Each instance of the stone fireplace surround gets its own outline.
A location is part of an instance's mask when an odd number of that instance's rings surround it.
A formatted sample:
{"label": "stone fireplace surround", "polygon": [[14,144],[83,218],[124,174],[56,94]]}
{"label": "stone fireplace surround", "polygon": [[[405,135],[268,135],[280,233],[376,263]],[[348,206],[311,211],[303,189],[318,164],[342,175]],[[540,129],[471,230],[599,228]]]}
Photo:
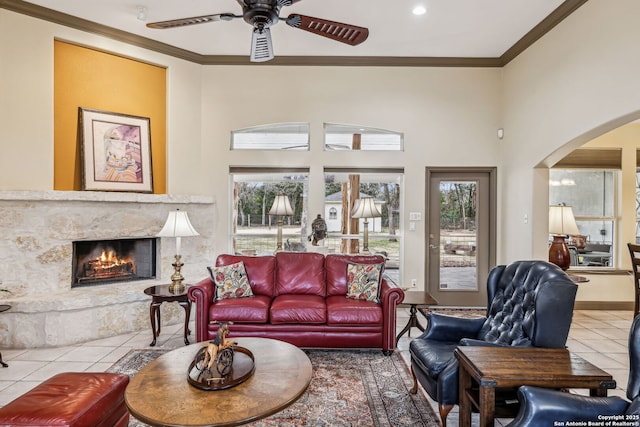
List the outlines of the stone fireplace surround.
{"label": "stone fireplace surround", "polygon": [[[158,279],[71,288],[72,241],[83,240],[154,237],[163,226],[169,211],[177,209],[185,210],[200,236],[183,238],[181,248],[184,265],[182,271],[186,283],[195,283],[207,275],[206,267],[212,263],[215,256],[215,238],[216,206],[211,196],[165,195],[79,191],[0,191],[0,287],[11,292],[0,292],[0,304],[9,304],[13,308],[0,314],[0,348],[33,348],[62,346],[148,328],[152,340],[149,316],[149,297],[142,292],[148,286],[168,283],[173,270],[171,265],[175,251],[175,239],[165,238],[158,240]],[[183,322],[184,310],[176,304],[163,304],[161,308],[163,324]]]}

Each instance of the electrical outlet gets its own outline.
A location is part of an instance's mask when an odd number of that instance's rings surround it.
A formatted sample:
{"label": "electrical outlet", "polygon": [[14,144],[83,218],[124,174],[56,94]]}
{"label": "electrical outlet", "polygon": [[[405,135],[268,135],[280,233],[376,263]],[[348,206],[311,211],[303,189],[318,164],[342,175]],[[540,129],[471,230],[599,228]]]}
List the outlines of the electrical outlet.
{"label": "electrical outlet", "polygon": [[411,279],[411,287],[415,288],[417,285],[417,280],[415,279]]}

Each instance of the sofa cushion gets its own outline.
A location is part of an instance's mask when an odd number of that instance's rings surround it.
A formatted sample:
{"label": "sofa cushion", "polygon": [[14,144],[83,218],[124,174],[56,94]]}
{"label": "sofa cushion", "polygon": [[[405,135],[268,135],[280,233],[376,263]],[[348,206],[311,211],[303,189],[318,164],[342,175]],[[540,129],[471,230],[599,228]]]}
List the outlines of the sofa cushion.
{"label": "sofa cushion", "polygon": [[347,294],[347,263],[372,264],[377,264],[384,263],[384,257],[380,255],[356,255],[334,254],[328,254],[325,261],[326,277],[326,295],[339,295],[343,296]]}
{"label": "sofa cushion", "polygon": [[249,284],[243,261],[228,265],[216,267],[208,267],[211,277],[216,285],[216,291],[215,300],[219,300],[231,298],[240,298],[253,296],[253,292]]}
{"label": "sofa cushion", "polygon": [[301,295],[289,294],[277,296],[272,302],[270,312],[270,320],[272,324],[293,323],[326,323],[327,319],[327,314],[325,300],[323,297],[315,295]]}
{"label": "sofa cushion", "polygon": [[381,325],[383,322],[383,314],[381,305],[375,302],[352,299],[345,296],[330,296],[326,298],[327,316],[327,324],[332,325]]}
{"label": "sofa cushion", "polygon": [[213,304],[209,308],[209,322],[219,321],[218,322],[226,321],[248,323],[267,323],[269,319],[269,309],[271,298],[264,295],[256,295],[251,298],[237,298],[220,300]]}
{"label": "sofa cushion", "polygon": [[379,302],[380,283],[382,274],[383,264],[368,264],[348,263],[347,268],[347,297],[361,300]]}
{"label": "sofa cushion", "polygon": [[274,256],[242,256],[226,254],[220,254],[216,260],[216,266],[220,266],[227,265],[242,261],[253,293],[257,295],[261,295],[274,296],[275,286],[275,275],[276,261]]}
{"label": "sofa cushion", "polygon": [[306,252],[278,252],[276,255],[276,295],[289,295],[293,294],[302,295],[317,295],[323,297],[325,296],[325,284],[324,255],[320,253]]}

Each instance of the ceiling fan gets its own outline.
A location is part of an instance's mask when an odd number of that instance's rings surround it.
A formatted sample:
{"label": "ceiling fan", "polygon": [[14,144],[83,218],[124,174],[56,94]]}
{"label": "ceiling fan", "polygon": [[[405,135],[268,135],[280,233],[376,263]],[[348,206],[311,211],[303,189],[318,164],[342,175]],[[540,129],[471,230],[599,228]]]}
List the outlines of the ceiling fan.
{"label": "ceiling fan", "polygon": [[253,32],[250,55],[250,61],[255,62],[264,62],[274,58],[270,32],[270,27],[274,25],[282,18],[289,26],[300,29],[344,43],[354,46],[364,42],[368,36],[368,28],[297,14],[291,14],[285,18],[279,16],[280,10],[283,6],[289,6],[301,0],[237,0],[243,11],[242,15],[237,15],[233,13],[222,13],[150,23],[146,24],[148,28],[163,29],[174,28],[217,21],[228,21],[238,18],[242,18],[253,27]]}

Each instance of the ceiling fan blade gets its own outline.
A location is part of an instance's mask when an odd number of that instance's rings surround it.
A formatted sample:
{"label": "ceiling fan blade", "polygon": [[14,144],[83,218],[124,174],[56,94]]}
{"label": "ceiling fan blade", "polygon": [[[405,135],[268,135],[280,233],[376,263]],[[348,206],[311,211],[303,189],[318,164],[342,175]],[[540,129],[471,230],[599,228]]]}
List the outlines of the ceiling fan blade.
{"label": "ceiling fan blade", "polygon": [[274,54],[272,46],[271,37],[269,28],[254,28],[253,33],[251,46],[250,61],[253,62],[263,62],[268,61],[274,58]]}
{"label": "ceiling fan blade", "polygon": [[344,43],[354,46],[363,42],[367,39],[369,32],[367,28],[303,15],[295,14],[291,14],[286,18],[286,23],[291,26]]}
{"label": "ceiling fan blade", "polygon": [[302,0],[278,0],[278,4],[281,6],[291,6],[291,5],[296,3]]}
{"label": "ceiling fan blade", "polygon": [[219,14],[216,14],[194,17],[163,21],[150,23],[146,24],[147,27],[157,29],[163,29],[174,28],[217,21],[223,20],[227,21],[232,19],[242,17],[229,13],[223,13]]}

